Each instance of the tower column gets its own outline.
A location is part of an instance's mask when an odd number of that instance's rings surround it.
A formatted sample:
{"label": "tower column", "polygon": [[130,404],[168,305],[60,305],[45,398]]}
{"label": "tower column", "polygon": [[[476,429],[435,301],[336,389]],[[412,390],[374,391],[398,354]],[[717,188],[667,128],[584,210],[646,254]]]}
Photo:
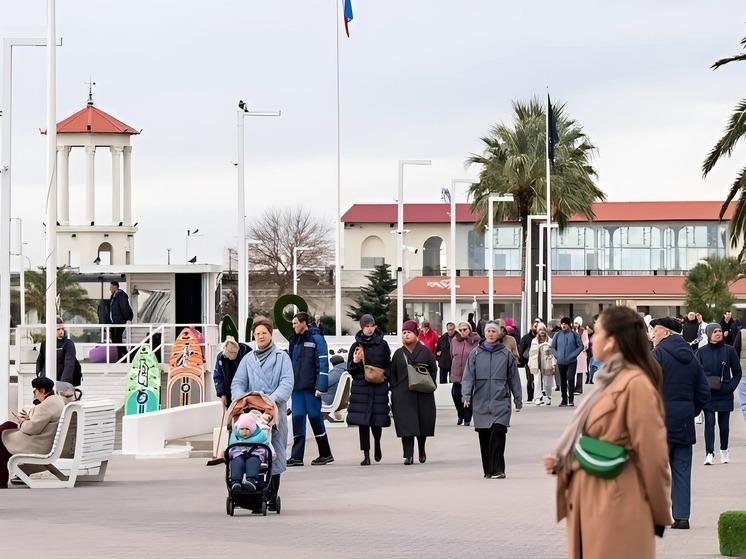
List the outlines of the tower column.
{"label": "tower column", "polygon": [[86,146],[85,150],[86,158],[86,171],[85,175],[86,183],[86,224],[93,224],[95,220],[95,158],[96,146]]}
{"label": "tower column", "polygon": [[123,217],[124,225],[132,225],[131,204],[131,146],[123,146]]}
{"label": "tower column", "polygon": [[69,155],[71,150],[71,146],[58,146],[57,150],[58,170],[58,201],[59,221],[61,225],[69,225],[69,209],[70,205],[69,198]]}
{"label": "tower column", "polygon": [[118,146],[111,146],[110,150],[112,157],[112,224],[115,225],[123,221],[121,215],[121,164],[123,148]]}

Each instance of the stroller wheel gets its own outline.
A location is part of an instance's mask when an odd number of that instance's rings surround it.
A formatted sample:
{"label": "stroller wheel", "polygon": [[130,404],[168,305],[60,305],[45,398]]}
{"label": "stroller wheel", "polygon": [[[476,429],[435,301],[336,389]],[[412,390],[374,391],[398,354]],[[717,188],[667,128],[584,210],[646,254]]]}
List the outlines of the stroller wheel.
{"label": "stroller wheel", "polygon": [[275,510],[278,515],[280,514],[281,510],[281,500],[279,494],[275,499]]}
{"label": "stroller wheel", "polygon": [[264,516],[268,515],[267,514],[267,502],[265,501],[262,502],[261,510],[261,514]]}
{"label": "stroller wheel", "polygon": [[234,510],[235,506],[233,501],[231,497],[226,498],[226,513],[230,516],[234,516]]}

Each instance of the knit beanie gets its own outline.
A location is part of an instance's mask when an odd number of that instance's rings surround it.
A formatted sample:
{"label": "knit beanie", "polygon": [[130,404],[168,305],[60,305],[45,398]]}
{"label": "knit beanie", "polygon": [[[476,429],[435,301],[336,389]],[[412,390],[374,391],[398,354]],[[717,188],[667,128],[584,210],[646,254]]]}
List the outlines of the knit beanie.
{"label": "knit beanie", "polygon": [[238,356],[239,346],[235,339],[231,336],[227,336],[223,346],[223,355],[233,362]]}
{"label": "knit beanie", "polygon": [[408,320],[403,323],[402,327],[402,331],[408,331],[413,332],[416,336],[419,335],[419,330],[417,324],[414,320]]}
{"label": "knit beanie", "polygon": [[458,328],[459,330],[463,327],[469,328],[470,332],[471,330],[471,326],[469,322],[465,321],[462,321],[458,323]]}
{"label": "knit beanie", "polygon": [[375,319],[372,315],[368,314],[363,314],[365,315],[362,315],[359,321],[360,327],[362,328],[369,325],[375,325],[376,323]]}
{"label": "knit beanie", "polygon": [[578,316],[573,320],[574,324],[578,324],[582,326],[583,325],[583,321],[582,317]]}
{"label": "knit beanie", "polygon": [[505,322],[506,327],[515,325],[514,324],[514,322],[512,318],[510,317],[506,317],[504,322]]}
{"label": "knit beanie", "polygon": [[566,324],[570,326],[572,325],[572,323],[569,317],[565,316],[563,316],[560,321],[560,324]]}
{"label": "knit beanie", "polygon": [[236,423],[236,427],[239,429],[245,428],[250,430],[252,434],[256,428],[256,421],[252,414],[248,413],[243,413],[245,414],[240,415]]}
{"label": "knit beanie", "polygon": [[716,323],[711,323],[707,325],[705,330],[708,341],[710,341],[712,335],[716,330],[720,330],[722,331],[720,324]]}
{"label": "knit beanie", "polygon": [[489,321],[484,325],[483,329],[485,333],[488,330],[495,330],[499,332],[500,330],[499,326],[498,325],[495,321]]}

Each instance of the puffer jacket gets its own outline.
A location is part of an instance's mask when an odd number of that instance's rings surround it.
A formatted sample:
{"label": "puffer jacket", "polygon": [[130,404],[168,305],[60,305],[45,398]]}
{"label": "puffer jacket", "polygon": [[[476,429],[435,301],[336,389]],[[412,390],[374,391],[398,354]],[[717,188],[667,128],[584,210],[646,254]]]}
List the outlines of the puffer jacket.
{"label": "puffer jacket", "polygon": [[327,345],[325,339],[316,328],[308,328],[304,333],[291,336],[288,352],[292,360],[294,375],[294,391],[305,390],[317,390],[323,393],[327,391],[329,366]]}
{"label": "puffer jacket", "polygon": [[[384,427],[390,426],[391,420],[389,413],[389,379],[391,371],[391,355],[389,347],[381,331],[377,329],[370,338],[366,338],[361,330],[355,335],[356,340],[349,349],[347,369],[352,377],[352,382],[346,420],[349,425]],[[355,363],[353,359],[355,349],[359,346],[363,347],[365,364],[384,368],[386,380],[382,383],[370,383],[366,381],[363,362]]]}
{"label": "puffer jacket", "polygon": [[663,372],[663,394],[668,443],[672,444],[691,445],[696,444],[695,418],[703,409],[710,397],[710,392],[702,366],[696,358],[689,344],[679,335],[673,334],[662,340],[653,350],[653,356],[661,365]]}
{"label": "puffer jacket", "polygon": [[698,349],[696,357],[704,369],[706,377],[720,377],[722,386],[717,390],[712,390],[709,402],[703,406],[705,410],[717,412],[729,412],[734,410],[734,399],[733,395],[737,388],[742,377],[742,370],[740,361],[734,349],[722,342],[716,344],[710,343]]}
{"label": "puffer jacket", "polygon": [[480,338],[478,334],[472,332],[468,337],[464,338],[458,332],[450,339],[451,359],[450,381],[461,383],[464,371],[469,353],[479,344]]}

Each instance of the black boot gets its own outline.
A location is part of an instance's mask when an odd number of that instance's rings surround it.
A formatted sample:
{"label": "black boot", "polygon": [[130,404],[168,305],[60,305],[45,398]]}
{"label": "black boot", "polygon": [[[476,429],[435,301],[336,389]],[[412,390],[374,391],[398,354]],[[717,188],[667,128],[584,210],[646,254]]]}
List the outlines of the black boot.
{"label": "black boot", "polygon": [[361,461],[360,465],[362,466],[366,466],[371,464],[370,457],[370,452],[368,451],[363,451],[364,455],[364,457],[363,461]]}
{"label": "black boot", "polygon": [[376,462],[380,462],[382,458],[382,451],[380,443],[380,441],[375,441],[374,457],[375,461]]}

